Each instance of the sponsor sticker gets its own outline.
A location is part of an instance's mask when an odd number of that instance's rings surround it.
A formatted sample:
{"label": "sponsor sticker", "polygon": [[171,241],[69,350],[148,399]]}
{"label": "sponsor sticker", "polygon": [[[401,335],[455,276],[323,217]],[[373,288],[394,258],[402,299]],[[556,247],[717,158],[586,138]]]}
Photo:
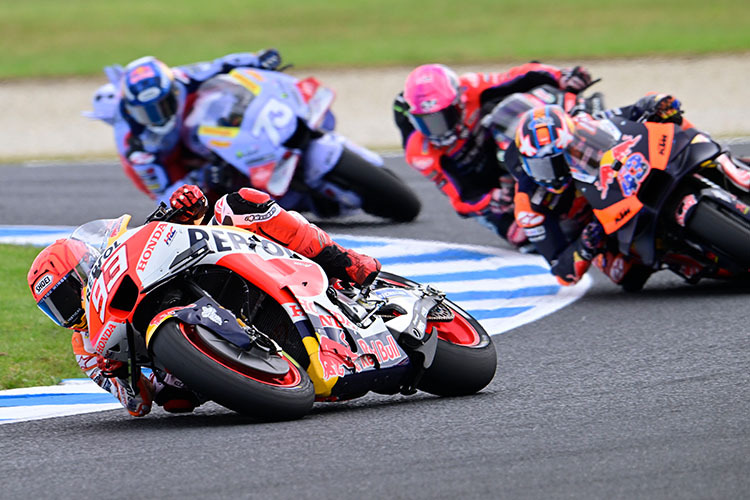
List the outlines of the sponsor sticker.
{"label": "sponsor sticker", "polygon": [[35,295],[39,296],[50,286],[53,280],[52,275],[48,273],[38,280],[34,287]]}

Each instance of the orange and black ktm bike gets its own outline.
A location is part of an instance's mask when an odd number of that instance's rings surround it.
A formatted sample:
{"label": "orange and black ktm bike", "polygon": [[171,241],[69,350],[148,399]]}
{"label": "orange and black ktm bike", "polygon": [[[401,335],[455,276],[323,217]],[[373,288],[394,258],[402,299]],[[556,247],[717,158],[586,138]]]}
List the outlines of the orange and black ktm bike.
{"label": "orange and black ktm bike", "polygon": [[733,157],[708,135],[693,128],[685,130],[672,123],[639,123],[615,117],[598,120],[585,116],[576,116],[576,132],[567,157],[576,187],[583,193],[608,236],[608,250],[627,256],[627,265],[618,271],[624,274],[621,283],[626,290],[635,291],[641,289],[651,273],[668,268],[692,284],[703,278],[748,278],[750,263],[750,167]]}

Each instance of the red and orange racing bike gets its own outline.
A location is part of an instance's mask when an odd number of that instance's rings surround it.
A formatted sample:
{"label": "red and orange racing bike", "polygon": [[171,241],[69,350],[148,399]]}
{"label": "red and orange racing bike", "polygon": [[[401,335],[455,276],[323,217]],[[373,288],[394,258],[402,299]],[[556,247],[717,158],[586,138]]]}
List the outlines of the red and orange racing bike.
{"label": "red and orange racing bike", "polygon": [[332,285],[318,264],[269,240],[236,227],[179,225],[168,222],[175,212],[162,206],[141,227],[127,228],[130,217],[90,222],[76,229],[71,237],[84,242],[97,257],[83,292],[91,343],[99,354],[129,363],[131,378],[139,377],[141,367],[150,367],[157,373],[171,373],[201,397],[246,415],[265,420],[297,419],[309,412],[315,401],[339,401],[359,397],[371,391],[383,394],[411,394],[419,390],[442,396],[467,395],[483,389],[494,377],[497,359],[491,338],[476,320],[437,290],[383,271],[372,286],[362,289],[336,282]]}

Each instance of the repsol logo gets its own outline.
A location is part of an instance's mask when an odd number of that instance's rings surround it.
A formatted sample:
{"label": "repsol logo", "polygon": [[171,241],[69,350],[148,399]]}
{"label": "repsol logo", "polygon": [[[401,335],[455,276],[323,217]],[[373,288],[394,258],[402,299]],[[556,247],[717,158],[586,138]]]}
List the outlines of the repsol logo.
{"label": "repsol logo", "polygon": [[189,244],[191,247],[198,242],[202,240],[210,242],[217,252],[222,252],[239,251],[243,252],[250,251],[256,252],[260,249],[266,253],[273,257],[280,257],[284,256],[291,257],[297,256],[292,250],[262,238],[252,239],[246,234],[235,231],[231,231],[219,229],[208,230],[193,227],[188,228]]}

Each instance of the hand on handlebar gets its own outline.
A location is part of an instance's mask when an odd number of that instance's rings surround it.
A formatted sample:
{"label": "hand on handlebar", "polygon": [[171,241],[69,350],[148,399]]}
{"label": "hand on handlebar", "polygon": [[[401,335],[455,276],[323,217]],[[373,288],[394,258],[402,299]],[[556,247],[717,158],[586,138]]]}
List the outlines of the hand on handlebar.
{"label": "hand on handlebar", "polygon": [[559,84],[560,88],[568,92],[578,93],[589,87],[593,83],[592,78],[588,70],[581,66],[576,66],[571,68],[566,68],[561,71],[561,76]]}
{"label": "hand on handlebar", "polygon": [[175,222],[182,223],[192,222],[200,219],[206,214],[208,207],[208,202],[205,196],[199,187],[195,185],[184,185],[177,189],[170,197],[170,204],[172,208],[181,212],[176,215],[173,219]]}
{"label": "hand on handlebar", "polygon": [[580,249],[579,253],[582,258],[589,261],[604,250],[605,244],[605,235],[603,227],[598,220],[593,220],[586,225],[581,234],[579,239],[580,243]]}
{"label": "hand on handlebar", "polygon": [[647,121],[663,123],[673,123],[680,125],[683,120],[682,115],[681,102],[670,95],[661,93],[649,93],[638,101],[635,106],[642,111],[641,119]]}

